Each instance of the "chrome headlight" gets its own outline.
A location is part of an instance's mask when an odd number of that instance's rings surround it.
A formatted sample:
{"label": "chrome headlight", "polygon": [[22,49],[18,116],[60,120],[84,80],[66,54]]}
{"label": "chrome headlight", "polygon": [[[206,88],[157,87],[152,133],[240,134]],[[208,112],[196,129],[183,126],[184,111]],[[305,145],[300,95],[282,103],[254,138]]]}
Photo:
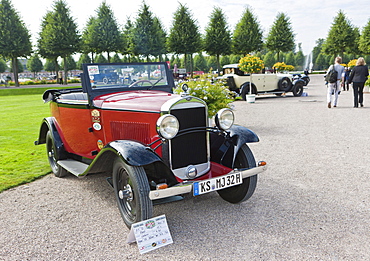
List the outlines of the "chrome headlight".
{"label": "chrome headlight", "polygon": [[176,117],[172,115],[168,114],[164,114],[166,115],[163,115],[158,119],[156,124],[157,126],[157,131],[159,135],[163,138],[167,139],[171,139],[175,137],[177,135],[179,128],[179,123]]}
{"label": "chrome headlight", "polygon": [[233,125],[234,121],[234,116],[233,111],[227,108],[224,108],[217,112],[217,113],[215,116],[215,123],[217,127],[223,130],[228,130]]}

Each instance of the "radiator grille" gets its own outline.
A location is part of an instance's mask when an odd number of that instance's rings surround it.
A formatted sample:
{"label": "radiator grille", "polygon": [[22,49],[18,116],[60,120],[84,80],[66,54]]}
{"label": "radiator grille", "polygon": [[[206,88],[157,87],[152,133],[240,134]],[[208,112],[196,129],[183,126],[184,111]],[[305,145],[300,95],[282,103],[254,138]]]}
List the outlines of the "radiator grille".
{"label": "radiator grille", "polygon": [[[207,133],[205,131],[191,133],[177,137],[171,140],[171,150],[170,148],[171,156],[172,168],[175,169],[185,167],[191,164],[195,165],[207,162]],[[180,124],[180,131],[185,129],[197,127],[201,127],[205,128],[207,120],[206,117],[205,107],[201,107],[199,108],[195,108],[179,109],[171,110],[171,114],[177,117]]]}
{"label": "radiator grille", "polygon": [[111,127],[111,131],[113,140],[125,139],[132,140],[136,140],[146,144],[150,143],[150,130],[149,123],[127,122],[117,121],[113,121],[110,123]]}

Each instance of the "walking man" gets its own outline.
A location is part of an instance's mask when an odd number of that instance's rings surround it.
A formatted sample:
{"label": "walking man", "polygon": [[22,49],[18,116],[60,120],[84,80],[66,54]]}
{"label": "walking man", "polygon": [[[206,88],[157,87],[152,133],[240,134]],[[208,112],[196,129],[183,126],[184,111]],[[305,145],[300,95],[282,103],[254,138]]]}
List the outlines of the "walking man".
{"label": "walking man", "polygon": [[334,93],[333,107],[337,107],[338,97],[340,91],[344,84],[344,78],[343,76],[344,68],[340,63],[342,62],[342,58],[338,56],[338,57],[335,58],[335,63],[329,67],[328,72],[330,72],[330,70],[334,68],[337,72],[337,81],[333,83],[328,82],[328,89],[327,96],[328,108],[331,108],[332,104],[332,96]]}

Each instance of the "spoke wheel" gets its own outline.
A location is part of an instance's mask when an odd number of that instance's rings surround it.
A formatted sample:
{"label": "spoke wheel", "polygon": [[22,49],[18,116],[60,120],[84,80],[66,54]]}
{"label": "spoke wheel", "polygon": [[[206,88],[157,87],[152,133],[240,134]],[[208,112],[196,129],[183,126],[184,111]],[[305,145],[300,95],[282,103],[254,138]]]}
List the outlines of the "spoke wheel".
{"label": "spoke wheel", "polygon": [[150,189],[144,168],[140,167],[130,166],[124,162],[121,158],[117,158],[114,163],[113,170],[113,182],[114,190],[120,213],[126,225],[130,228],[132,224],[151,218],[153,209],[151,200],[149,198]]}
{"label": "spoke wheel", "polygon": [[[239,185],[217,191],[221,198],[231,203],[239,203],[244,201],[250,198],[253,194],[255,190],[257,183],[257,175],[243,179],[243,183]],[[251,151],[245,143],[239,150],[238,154],[237,154],[233,168],[251,168],[256,166],[255,160],[253,155]]]}
{"label": "spoke wheel", "polygon": [[48,131],[46,137],[46,146],[49,164],[55,176],[60,178],[65,176],[69,173],[64,168],[57,164],[57,161],[60,159],[56,148],[54,140],[50,132],[51,131]]}

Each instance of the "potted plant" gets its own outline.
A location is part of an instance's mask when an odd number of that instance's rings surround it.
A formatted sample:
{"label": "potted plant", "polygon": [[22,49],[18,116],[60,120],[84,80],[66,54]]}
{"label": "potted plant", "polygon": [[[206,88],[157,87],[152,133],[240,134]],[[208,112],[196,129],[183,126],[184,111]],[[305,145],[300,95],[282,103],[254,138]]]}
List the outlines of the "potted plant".
{"label": "potted plant", "polygon": [[259,57],[248,54],[248,55],[244,57],[239,60],[239,69],[243,71],[250,74],[250,82],[249,95],[247,95],[247,102],[254,102],[255,98],[255,96],[252,92],[252,74],[260,72],[264,67],[264,63]]}

